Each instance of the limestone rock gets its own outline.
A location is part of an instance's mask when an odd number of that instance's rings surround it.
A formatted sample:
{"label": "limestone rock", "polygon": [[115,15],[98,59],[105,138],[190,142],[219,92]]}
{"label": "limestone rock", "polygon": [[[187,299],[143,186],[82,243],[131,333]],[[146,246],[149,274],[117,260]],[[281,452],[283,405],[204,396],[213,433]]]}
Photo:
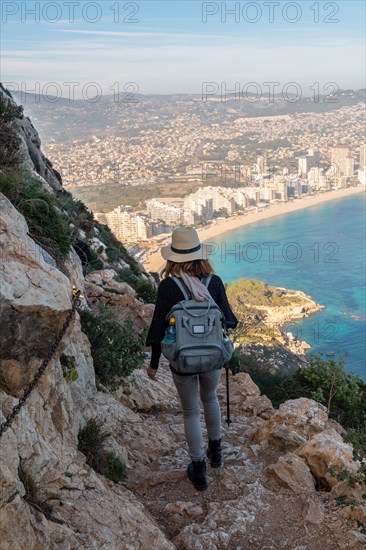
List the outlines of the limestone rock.
{"label": "limestone rock", "polygon": [[121,295],[110,292],[101,287],[89,282],[85,282],[85,289],[88,302],[92,305],[92,309],[98,311],[101,305],[103,304],[111,308],[115,315],[118,321],[123,324],[129,315],[132,318],[134,326],[138,334],[141,334],[144,328],[150,324],[152,318],[154,307],[152,304],[145,304],[130,295]]}
{"label": "limestone rock", "polygon": [[289,453],[279,458],[277,462],[268,466],[266,470],[267,474],[272,477],[283,486],[287,487],[297,494],[311,493],[315,491],[315,481],[305,461],[293,453]]}
{"label": "limestone rock", "polygon": [[258,415],[262,418],[268,419],[272,415],[273,411],[273,407],[271,402],[269,398],[264,395],[259,396],[250,396],[241,404],[242,411],[246,414],[254,416]]}
{"label": "limestone rock", "polygon": [[293,303],[289,306],[283,306],[273,307],[257,305],[256,308],[261,311],[265,312],[266,316],[266,321],[271,325],[283,325],[286,323],[298,318],[300,319],[308,316],[324,308],[325,307],[313,301],[310,296],[306,295],[303,291],[296,290],[280,289],[283,290],[288,298],[296,297],[301,302],[298,306]]}
{"label": "limestone rock", "polygon": [[349,484],[348,480],[344,480],[336,483],[332,488],[330,492],[330,496],[334,498],[340,497],[344,497],[348,500],[350,500],[356,503],[359,502],[364,504],[365,512],[365,525],[366,523],[366,500],[364,496],[366,493],[366,486],[359,483],[356,483],[354,486]]}
{"label": "limestone rock", "polygon": [[314,500],[310,499],[309,504],[306,515],[304,519],[305,523],[320,525],[324,522],[325,514],[325,508],[323,504],[318,500]]}
{"label": "limestone rock", "polygon": [[260,396],[260,391],[257,385],[254,383],[249,374],[242,372],[240,372],[233,377],[238,392],[245,398],[252,396]]}
{"label": "limestone rock", "polygon": [[271,443],[275,446],[281,447],[285,449],[294,449],[301,445],[305,443],[306,439],[288,426],[284,425],[277,425],[273,427],[271,434]]}
{"label": "limestone rock", "polygon": [[[80,290],[83,296],[85,295],[85,283],[83,273],[81,260],[73,248],[68,255],[63,263],[63,270],[72,285],[78,290]],[[84,305],[86,303],[84,299],[83,301]]]}
{"label": "limestone rock", "polygon": [[146,371],[147,364],[143,369],[135,370],[124,382],[120,388],[114,392],[114,396],[128,407],[134,410],[150,412],[164,410],[175,410],[179,408],[176,389],[173,383],[171,373],[166,365],[161,364],[157,374],[157,382],[151,381],[148,377]]}
{"label": "limestone rock", "polygon": [[[89,342],[80,329],[78,313],[58,347],[45,372],[10,428],[6,431],[1,440],[0,512],[2,524],[6,526],[2,533],[1,547],[9,550],[35,548],[65,549],[116,548],[174,548],[130,491],[99,476],[85,464],[85,457],[78,450],[78,432],[91,417],[103,421],[105,430],[114,433],[109,448],[113,449],[137,475],[156,456],[173,445],[169,437],[156,423],[147,430],[142,418],[114,399],[112,395],[97,392]],[[1,197],[2,293],[1,323],[2,329],[1,365],[2,383],[0,391],[0,424],[18,402],[13,396],[30,378],[40,363],[46,356],[71,306],[70,295],[70,280],[47,261],[27,234],[27,226],[24,219],[5,197]],[[61,353],[73,359],[78,377],[73,383],[65,378],[60,362]],[[34,486],[33,497],[29,496],[30,486],[20,473],[20,466]],[[3,374],[8,376],[5,384]]]}
{"label": "limestone rock", "polygon": [[107,282],[109,282],[113,279],[116,274],[115,270],[113,269],[104,269],[102,270],[94,271],[86,275],[85,280],[89,282],[91,282],[98,285],[102,285]]}
{"label": "limestone rock", "polygon": [[[351,500],[352,504],[347,506],[342,510],[342,514],[345,518],[350,519],[356,521],[362,525],[366,525],[366,503],[364,498],[362,498],[362,495],[357,494],[356,499],[358,499],[359,503],[355,504]],[[344,494],[346,493],[341,493]],[[360,498],[361,495],[361,500]]]}
{"label": "limestone rock", "polygon": [[[29,117],[24,116],[21,118],[16,118],[12,123],[13,128],[21,139],[20,154],[23,161],[23,166],[31,172],[34,177],[41,181],[51,191],[57,191],[63,188],[49,160],[43,154],[41,150],[41,140]],[[13,98],[9,97],[5,92],[2,86],[0,88],[0,94],[4,102],[16,104]]]}
{"label": "limestone rock", "polygon": [[131,296],[135,296],[136,294],[135,290],[131,286],[124,282],[119,282],[114,279],[116,272],[112,269],[103,269],[105,270],[100,270],[89,273],[85,278],[86,281],[107,288],[113,289],[117,292]]}
{"label": "limestone rock", "polygon": [[[257,385],[254,383],[249,374],[241,372],[233,376],[230,373],[229,385],[230,383],[230,404],[232,416],[239,416],[244,413],[251,416],[269,417],[274,409],[273,409],[271,401],[264,395],[260,395],[260,391]],[[226,384],[224,381],[223,384],[219,389],[219,394],[224,397],[226,394]],[[225,373],[223,369],[223,382],[224,380]]]}
{"label": "limestone rock", "polygon": [[337,479],[330,474],[328,470],[332,465],[337,472],[345,470],[351,472],[356,472],[358,466],[353,460],[352,447],[343,441],[342,437],[333,428],[322,432],[314,436],[296,451],[297,454],[305,459],[312,473],[319,481],[323,485],[330,488],[337,484]]}
{"label": "limestone rock", "polygon": [[48,263],[39,252],[39,248],[28,235],[28,228],[24,218],[12,205],[4,195],[0,194],[0,209],[1,213],[0,228],[0,241],[2,252],[2,262],[0,276],[1,310],[2,322],[0,360],[1,375],[16,394],[27,383],[51,347],[56,335],[60,330],[71,308],[71,292],[69,280],[57,269]]}
{"label": "limestone rock", "polygon": [[349,548],[363,548],[364,550],[366,543],[366,535],[360,532],[355,530],[351,530],[348,534],[349,536],[348,541],[349,539]]}
{"label": "limestone rock", "polygon": [[164,512],[168,514],[172,514],[174,516],[179,515],[177,516],[182,516],[183,514],[187,514],[193,518],[202,516],[204,513],[202,506],[199,504],[192,502],[177,501],[177,502],[169,504],[165,507]]}
{"label": "limestone rock", "polygon": [[339,433],[340,434],[342,434],[346,433],[346,430],[337,422],[333,419],[329,418],[325,426],[325,429],[333,429]]}
{"label": "limestone rock", "polygon": [[294,449],[303,443],[313,435],[321,431],[324,427],[328,417],[326,408],[313,400],[305,398],[298,398],[300,399],[286,401],[279,408],[253,436],[253,441],[256,443],[272,444]]}

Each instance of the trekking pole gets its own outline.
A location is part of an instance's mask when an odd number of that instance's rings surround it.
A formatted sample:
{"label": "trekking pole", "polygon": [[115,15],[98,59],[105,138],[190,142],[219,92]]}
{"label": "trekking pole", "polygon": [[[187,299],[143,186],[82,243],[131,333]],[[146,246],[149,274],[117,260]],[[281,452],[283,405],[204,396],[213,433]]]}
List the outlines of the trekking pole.
{"label": "trekking pole", "polygon": [[228,426],[232,423],[232,421],[230,415],[230,409],[229,390],[229,368],[228,361],[225,365],[226,371],[226,395],[227,413],[226,422]]}

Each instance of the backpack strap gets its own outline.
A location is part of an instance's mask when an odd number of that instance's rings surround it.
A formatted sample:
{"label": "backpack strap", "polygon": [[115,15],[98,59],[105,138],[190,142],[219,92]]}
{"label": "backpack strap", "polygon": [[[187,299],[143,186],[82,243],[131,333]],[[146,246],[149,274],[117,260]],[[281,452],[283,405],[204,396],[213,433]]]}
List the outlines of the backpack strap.
{"label": "backpack strap", "polygon": [[172,278],[180,289],[185,299],[188,300],[192,299],[192,295],[186,284],[184,283],[183,279],[177,276],[172,276]]}
{"label": "backpack strap", "polygon": [[207,276],[202,278],[201,281],[206,287],[207,289],[208,287],[212,277],[212,274],[211,274]]}

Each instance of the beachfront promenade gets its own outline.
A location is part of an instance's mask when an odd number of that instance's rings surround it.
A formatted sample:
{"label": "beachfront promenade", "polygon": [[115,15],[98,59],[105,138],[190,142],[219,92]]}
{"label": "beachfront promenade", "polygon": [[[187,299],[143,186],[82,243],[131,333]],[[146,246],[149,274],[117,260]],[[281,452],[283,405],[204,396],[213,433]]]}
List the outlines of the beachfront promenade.
{"label": "beachfront promenade", "polygon": [[[365,193],[366,189],[364,185],[350,188],[333,190],[312,196],[307,196],[280,204],[273,204],[258,212],[253,211],[249,211],[244,214],[218,220],[206,228],[197,228],[200,239],[203,243],[211,240],[223,234],[256,222],[268,219],[272,217],[289,213],[333,200],[338,199],[360,193]],[[165,263],[158,250],[147,257],[143,264],[147,271],[158,272],[161,270]],[[170,242],[170,235],[166,240]]]}

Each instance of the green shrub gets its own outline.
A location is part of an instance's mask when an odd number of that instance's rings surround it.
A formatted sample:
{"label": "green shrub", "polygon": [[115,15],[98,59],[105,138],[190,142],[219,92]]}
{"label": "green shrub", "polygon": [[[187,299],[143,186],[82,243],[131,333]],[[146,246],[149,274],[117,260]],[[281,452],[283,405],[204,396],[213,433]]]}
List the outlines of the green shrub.
{"label": "green shrub", "polygon": [[366,459],[366,429],[361,432],[354,429],[348,429],[345,434],[342,434],[344,441],[352,445],[355,453],[357,453],[358,457],[357,460]]}
{"label": "green shrub", "polygon": [[146,280],[141,278],[141,273],[137,276],[132,270],[128,268],[118,269],[115,278],[116,281],[121,282],[125,282],[131,286],[136,292],[136,296],[141,299],[145,303],[155,304],[157,297],[157,289],[150,282]]}
{"label": "green shrub", "polygon": [[257,360],[254,355],[247,355],[239,356],[235,350],[229,362],[229,366],[231,370],[234,375],[240,372],[248,372],[253,379],[254,380],[253,376],[256,374]]}
{"label": "green shrub", "polygon": [[103,445],[105,441],[111,434],[102,432],[101,426],[101,422],[99,422],[95,419],[89,419],[85,426],[79,431],[78,438],[78,448],[86,457],[86,461],[88,465],[97,470],[99,466],[98,461],[99,454],[103,449]]}
{"label": "green shrub", "polygon": [[125,269],[118,269],[117,271],[117,275],[115,276],[115,280],[119,282],[125,282],[130,285],[130,286],[136,290],[137,286],[138,285],[140,281],[139,277],[128,268],[123,268]]}
{"label": "green shrub", "polygon": [[119,458],[113,452],[105,450],[103,447],[105,441],[111,434],[103,432],[101,423],[94,419],[90,419],[84,427],[79,431],[78,438],[78,448],[86,457],[86,463],[96,471],[116,483],[126,481],[126,470],[125,466]]}
{"label": "green shrub", "polygon": [[149,281],[141,280],[137,283],[136,289],[136,293],[137,297],[142,299],[145,303],[154,304],[155,304],[157,297],[157,290]]}
{"label": "green shrub", "polygon": [[[9,101],[0,94],[0,169],[14,169],[18,168],[24,159],[20,149],[21,143],[21,139],[18,134],[17,130],[14,126],[13,121],[23,118],[23,107],[17,105]],[[11,97],[6,89],[7,96]],[[1,86],[3,90],[5,89]]]}
{"label": "green shrub", "polygon": [[126,469],[124,464],[115,453],[111,452],[106,453],[107,466],[107,470],[105,476],[112,481],[116,482],[123,482],[127,480]]}
{"label": "green shrub", "polygon": [[0,190],[24,216],[28,225],[30,236],[57,260],[63,260],[71,248],[70,237],[70,231],[67,222],[63,216],[57,209],[58,205],[54,196],[43,190],[40,182],[32,178],[26,173],[11,171],[5,171],[0,174]]}
{"label": "green shrub", "polygon": [[59,208],[66,212],[70,222],[79,230],[83,231],[86,235],[87,239],[91,239],[93,236],[95,224],[93,214],[82,201],[76,199],[66,190],[62,189],[56,193],[56,198]]}
{"label": "green shrub", "polygon": [[39,487],[34,478],[32,474],[26,471],[21,464],[18,469],[18,473],[19,479],[23,484],[25,492],[23,499],[31,506],[40,512],[44,514],[47,519],[50,519],[59,523],[63,523],[62,521],[52,517],[52,513],[53,509],[45,500],[40,498],[39,491]]}
{"label": "green shrub", "polygon": [[106,253],[109,261],[113,263],[118,261],[120,257],[120,250],[117,248],[106,247]]}
{"label": "green shrub", "polygon": [[254,279],[241,278],[227,286],[227,292],[229,300],[235,307],[238,304],[244,304],[255,308],[258,306],[281,307],[295,304],[297,305],[306,304],[306,301],[294,291],[281,289]]}
{"label": "green shrub", "polygon": [[307,397],[315,400],[328,408],[329,416],[339,422],[346,428],[351,428],[361,431],[365,428],[366,418],[365,398],[366,394],[366,386],[358,376],[345,371],[343,367],[344,363],[342,359],[323,359],[322,353],[316,356],[310,356],[308,366],[299,370],[290,378],[282,383],[284,391],[292,398],[300,397]]}
{"label": "green shrub", "polygon": [[93,221],[93,215],[82,201],[74,198],[71,193],[64,189],[60,189],[62,190],[57,191],[56,196],[60,207],[67,211],[70,216],[75,215],[76,221],[80,215],[83,214],[86,220]]}
{"label": "green shrub", "polygon": [[110,249],[111,259],[110,261],[116,261],[116,259],[121,259],[129,264],[131,270],[135,275],[139,276],[140,272],[136,261],[133,257],[129,255],[126,249],[123,245],[114,235],[108,226],[95,221],[94,223],[95,227],[100,231],[99,239]]}
{"label": "green shrub", "polygon": [[79,375],[78,375],[76,362],[75,357],[67,356],[63,354],[60,357],[60,361],[63,375],[66,380],[72,382],[77,380]]}
{"label": "green shrub", "polygon": [[356,503],[357,502],[353,499],[348,498],[346,495],[342,494],[343,495],[338,495],[335,499],[336,504],[339,506],[354,506]]}
{"label": "green shrub", "polygon": [[122,383],[122,378],[128,376],[134,370],[141,366],[145,357],[144,349],[145,347],[144,336],[136,336],[132,320],[129,316],[123,325],[119,324],[113,313],[108,307],[104,306],[99,315],[90,312],[85,310],[80,311],[81,324],[83,332],[87,335],[91,345],[91,349],[96,375],[98,379],[101,383],[114,389]]}
{"label": "green shrub", "polygon": [[38,492],[38,488],[33,475],[26,471],[21,464],[18,469],[18,475],[20,480],[23,484],[25,492],[24,499],[29,502],[36,501],[38,500],[37,496]]}
{"label": "green shrub", "polygon": [[87,274],[91,272],[104,269],[104,264],[103,262],[95,251],[91,248],[90,247],[91,261],[87,264],[86,269],[86,274]]}
{"label": "green shrub", "polygon": [[[345,434],[341,434],[345,442],[351,444],[353,448],[353,458],[355,461],[359,461],[360,465],[357,472],[354,476],[353,482],[355,482],[365,486],[366,489],[366,423],[365,423],[362,431],[358,431],[354,429],[348,429]],[[362,496],[366,501],[366,493]]]}
{"label": "green shrub", "polygon": [[290,377],[282,375],[273,375],[256,371],[255,366],[255,358],[251,357],[245,358],[246,365],[242,365],[243,359],[233,358],[233,373],[243,370],[250,373],[253,380],[264,394],[272,401],[273,406],[277,407],[286,400],[304,397],[312,399],[326,406],[329,412],[329,417],[337,421],[347,429],[352,429],[359,433],[365,433],[366,419],[366,386],[358,376],[345,372],[342,359],[337,360],[333,358],[325,360],[321,354],[314,356],[309,356],[309,365],[298,370]]}

